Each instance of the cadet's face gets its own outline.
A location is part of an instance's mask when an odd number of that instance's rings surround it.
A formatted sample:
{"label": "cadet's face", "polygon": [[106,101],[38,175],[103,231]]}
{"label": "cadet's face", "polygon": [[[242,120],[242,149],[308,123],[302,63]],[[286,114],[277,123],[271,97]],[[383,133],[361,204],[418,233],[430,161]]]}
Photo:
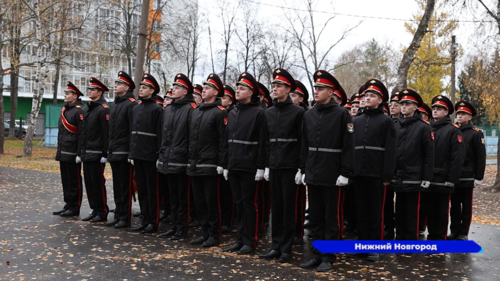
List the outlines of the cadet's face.
{"label": "cadet's face", "polygon": [[140,85],[139,94],[140,97],[144,99],[152,98],[151,97],[154,91],[153,88],[150,87],[145,85]]}
{"label": "cadet's face", "polygon": [[365,95],[363,95],[360,100],[360,108],[366,107],[365,102]]}
{"label": "cadet's face", "polygon": [[473,117],[469,114],[461,112],[460,112],[456,114],[457,120],[457,121],[460,125],[464,125],[468,123],[472,118]]}
{"label": "cadet's face", "polygon": [[351,116],[356,116],[357,113],[360,107],[361,106],[357,103],[353,104],[352,105],[351,112]]}
{"label": "cadet's face", "polygon": [[173,100],[174,99],[169,98],[165,98],[163,102],[163,108],[165,108],[171,104]]}
{"label": "cadet's face", "polygon": [[422,120],[428,121],[429,120],[429,116],[425,113],[421,113],[422,117]]}
{"label": "cadet's face", "polygon": [[173,99],[178,100],[184,98],[187,94],[187,89],[181,86],[175,85],[174,86],[172,91],[172,95]]}
{"label": "cadet's face", "polygon": [[96,89],[89,89],[88,92],[88,96],[91,100],[95,101],[95,100],[99,99],[102,94],[102,92],[100,90]]}
{"label": "cadet's face", "polygon": [[278,99],[281,103],[282,102],[285,100],[289,93],[290,89],[291,88],[283,84],[275,83],[273,85],[273,92],[274,98]]}
{"label": "cadet's face", "polygon": [[314,96],[316,102],[320,104],[325,104],[329,102],[330,102],[331,99],[333,94],[333,89],[329,87],[314,87],[315,91]]}
{"label": "cadet's face", "polygon": [[202,97],[198,96],[200,95],[194,94],[196,95],[193,95],[196,105],[202,104],[200,103],[203,101]]}
{"label": "cadet's face", "polygon": [[395,116],[401,113],[401,105],[397,102],[394,101],[390,103],[390,108],[389,106],[390,113],[391,115]]}
{"label": "cadet's face", "polygon": [[249,87],[242,85],[238,85],[236,91],[236,100],[240,102],[241,103],[247,103],[251,101],[252,91]]}
{"label": "cadet's face", "polygon": [[224,108],[228,109],[230,107],[232,103],[232,99],[229,97],[225,95],[221,98],[221,103]]}
{"label": "cadet's face", "polygon": [[77,99],[78,98],[76,94],[72,92],[65,92],[65,96],[64,101],[65,102],[69,104],[74,103]]}
{"label": "cadet's face", "polygon": [[127,84],[123,83],[115,82],[114,90],[116,94],[116,95],[120,96],[124,94],[128,91],[129,87]]}
{"label": "cadet's face", "polygon": [[217,96],[218,92],[217,91],[214,87],[212,87],[207,84],[206,83],[203,87],[202,95],[202,99],[205,101],[210,100]]}
{"label": "cadet's face", "polygon": [[365,106],[369,108],[377,108],[382,101],[382,99],[379,95],[372,92],[367,92],[365,95]]}
{"label": "cadet's face", "polygon": [[290,97],[293,103],[293,104],[298,105],[303,101],[303,97],[301,95],[294,92],[293,92],[289,94]]}
{"label": "cadet's face", "polygon": [[417,106],[415,103],[411,103],[405,102],[403,103],[401,103],[401,114],[403,114],[405,116],[413,115],[413,114],[417,108]]}
{"label": "cadet's face", "polygon": [[438,121],[439,120],[447,116],[448,114],[448,110],[444,108],[439,106],[436,106],[432,108],[432,113],[434,120]]}

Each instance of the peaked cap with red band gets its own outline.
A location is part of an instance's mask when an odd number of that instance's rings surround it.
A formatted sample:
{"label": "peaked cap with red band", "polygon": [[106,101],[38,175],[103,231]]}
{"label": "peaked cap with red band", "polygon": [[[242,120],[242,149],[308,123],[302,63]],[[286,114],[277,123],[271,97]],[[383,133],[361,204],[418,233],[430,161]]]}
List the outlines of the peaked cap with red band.
{"label": "peaked cap with red band", "polygon": [[350,102],[351,100],[351,105],[354,104],[359,104],[361,100],[360,94],[358,93],[354,93],[351,97]]}
{"label": "peaked cap with red band", "polygon": [[185,75],[181,73],[179,73],[175,76],[173,84],[174,85],[180,86],[186,88],[188,92],[187,94],[193,94],[193,86],[189,78]]}
{"label": "peaked cap with red band", "polygon": [[418,108],[418,110],[422,113],[427,114],[427,116],[432,117],[432,112],[431,108],[427,105],[428,104],[422,103],[421,107]]}
{"label": "peaked cap with red band", "polygon": [[386,87],[380,80],[376,79],[369,79],[364,85],[364,92],[372,92],[377,94],[381,96],[383,102],[387,102],[388,98],[389,98],[388,93],[388,91]]}
{"label": "peaked cap with red band", "polygon": [[235,102],[235,92],[234,88],[229,85],[224,85],[224,95],[230,97],[233,103]]}
{"label": "peaked cap with red band", "polygon": [[388,104],[386,102],[382,102],[381,105],[383,109],[384,112],[388,114],[390,113]]}
{"label": "peaked cap with red band", "polygon": [[114,81],[118,83],[123,83],[128,85],[130,89],[135,89],[135,84],[133,80],[128,73],[127,73],[123,71],[119,71],[118,75],[118,79]]}
{"label": "peaked cap with red band", "polygon": [[63,91],[66,92],[71,92],[77,95],[77,97],[83,96],[83,93],[70,81],[67,82],[67,88]]}
{"label": "peaked cap with red band", "polygon": [[394,93],[391,96],[389,101],[392,102],[399,102],[400,100],[400,92],[398,91]]}
{"label": "peaked cap with red band", "polygon": [[314,74],[314,80],[315,82],[314,87],[329,87],[333,89],[334,91],[334,95],[336,95],[340,100],[340,106],[342,106],[346,103],[347,99],[347,96],[344,90],[336,78],[328,72],[324,70],[317,70]]}
{"label": "peaked cap with red band", "polygon": [[159,105],[163,105],[164,97],[163,99],[160,95],[156,95],[155,101],[156,99],[156,101]]}
{"label": "peaked cap with red band", "polygon": [[420,95],[415,91],[411,89],[403,89],[403,90],[399,92],[399,103],[413,103],[417,104],[417,108],[418,107],[422,106],[423,102],[423,101]]}
{"label": "peaked cap with red band", "polygon": [[100,81],[96,78],[94,77],[90,77],[89,82],[90,80],[90,87],[89,85],[88,89],[98,89],[102,91],[103,92],[109,91],[109,89]]}
{"label": "peaked cap with red band", "polygon": [[360,99],[364,96],[365,87],[364,83],[363,86],[362,84],[358,90],[358,95]]}
{"label": "peaked cap with red band", "polygon": [[265,85],[259,82],[257,82],[259,86],[260,95],[261,93],[263,96],[263,98],[266,102],[267,107],[268,107],[272,106],[272,101],[269,90],[268,89]]}
{"label": "peaked cap with red band", "polygon": [[348,109],[352,108],[352,105],[350,99],[347,99],[346,104],[345,103],[344,108],[348,108]]}
{"label": "peaked cap with red band", "polygon": [[477,112],[472,104],[466,101],[460,101],[456,103],[455,107],[455,111],[458,113],[460,112],[469,114],[472,116],[476,116],[477,114]]}
{"label": "peaked cap with red band", "polygon": [[432,100],[432,104],[431,107],[442,107],[448,110],[448,115],[450,115],[454,112],[454,108],[452,102],[447,97],[442,95],[437,95],[439,96],[435,96]]}
{"label": "peaked cap with red band", "polygon": [[153,95],[157,94],[160,90],[160,87],[158,83],[155,78],[151,75],[147,73],[144,73],[143,78],[140,84],[141,85],[145,85],[150,87],[154,90]]}
{"label": "peaked cap with red band", "polygon": [[218,75],[214,73],[211,73],[203,84],[205,85],[206,84],[214,88],[218,91],[218,97],[222,97],[224,94],[224,85],[222,82],[222,81]]}
{"label": "peaked cap with red band", "polygon": [[164,100],[166,98],[173,99],[172,94],[172,89],[170,88],[164,96]]}
{"label": "peaked cap with red band", "polygon": [[253,94],[253,96],[258,96],[260,93],[258,84],[254,77],[249,73],[248,72],[244,72],[240,74],[238,78],[238,83],[237,81],[236,85],[242,85],[248,87],[252,90]]}
{"label": "peaked cap with red band", "polygon": [[286,70],[282,68],[278,68],[274,70],[273,75],[273,79],[272,84],[276,83],[286,85],[290,87],[290,92],[291,92],[295,91],[296,85],[295,81],[291,74]]}
{"label": "peaked cap with red band", "polygon": [[298,80],[295,80],[296,88],[294,92],[300,95],[302,95],[303,99],[303,102],[301,102],[307,106],[309,106],[309,94],[307,89],[304,85],[303,83]]}
{"label": "peaked cap with red band", "polygon": [[203,87],[199,84],[194,84],[193,88],[194,88],[193,94],[198,95],[201,97],[203,89]]}

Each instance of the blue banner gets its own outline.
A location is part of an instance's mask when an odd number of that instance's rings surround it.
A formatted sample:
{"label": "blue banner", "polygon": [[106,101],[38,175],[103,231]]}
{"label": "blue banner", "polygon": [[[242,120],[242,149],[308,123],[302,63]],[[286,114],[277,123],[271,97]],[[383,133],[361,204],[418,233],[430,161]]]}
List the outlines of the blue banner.
{"label": "blue banner", "polygon": [[313,241],[313,246],[322,253],[483,253],[483,248],[473,241],[419,241],[421,240],[413,241],[325,241],[318,241]]}

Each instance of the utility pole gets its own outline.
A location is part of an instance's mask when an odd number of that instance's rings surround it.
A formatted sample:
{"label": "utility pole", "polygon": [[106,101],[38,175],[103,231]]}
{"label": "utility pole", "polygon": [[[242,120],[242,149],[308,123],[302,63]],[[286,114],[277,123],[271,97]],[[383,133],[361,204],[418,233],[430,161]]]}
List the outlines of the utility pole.
{"label": "utility pole", "polygon": [[[148,25],[148,21],[150,5],[150,0],[143,0],[141,11],[141,15],[139,27],[138,40],[137,56],[136,58],[134,79],[136,85],[139,85],[142,80],[144,63],[146,54],[146,45],[148,30],[147,32]],[[134,94],[138,98],[139,91],[139,87],[136,87]]]}
{"label": "utility pole", "polygon": [[[456,62],[456,36],[452,34],[451,53],[451,94],[450,92],[451,97],[451,101],[453,105],[454,106],[456,102],[456,85],[455,87],[456,81],[455,83],[456,72],[455,68]],[[453,113],[452,118],[453,123],[455,119],[455,113]]]}

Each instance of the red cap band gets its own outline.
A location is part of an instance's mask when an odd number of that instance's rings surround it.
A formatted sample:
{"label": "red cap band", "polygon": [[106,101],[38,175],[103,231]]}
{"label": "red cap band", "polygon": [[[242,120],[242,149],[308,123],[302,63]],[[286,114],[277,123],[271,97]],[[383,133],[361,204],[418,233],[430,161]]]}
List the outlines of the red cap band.
{"label": "red cap band", "polygon": [[467,113],[471,115],[473,115],[472,112],[473,111],[466,107],[459,107],[457,111],[457,113],[459,112],[463,112]]}
{"label": "red cap band", "polygon": [[332,82],[327,79],[321,78],[317,78],[315,82],[315,84],[318,84],[325,85],[325,86],[334,88],[334,86]]}
{"label": "red cap band", "polygon": [[449,110],[448,106],[445,102],[441,101],[437,101],[432,105],[438,105],[443,106],[448,110]]}

